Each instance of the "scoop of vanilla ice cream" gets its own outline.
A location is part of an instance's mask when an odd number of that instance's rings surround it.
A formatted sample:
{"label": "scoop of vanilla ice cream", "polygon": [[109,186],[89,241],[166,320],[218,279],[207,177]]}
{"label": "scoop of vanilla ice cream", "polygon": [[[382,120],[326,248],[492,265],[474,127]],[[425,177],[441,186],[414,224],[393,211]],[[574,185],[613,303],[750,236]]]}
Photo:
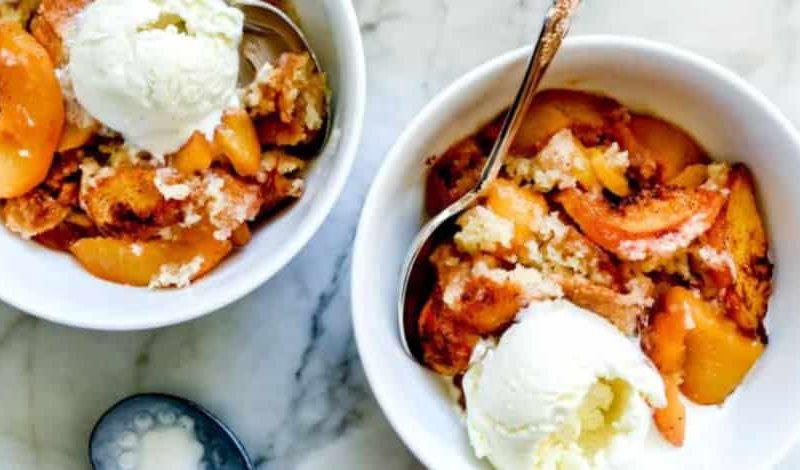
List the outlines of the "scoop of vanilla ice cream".
{"label": "scoop of vanilla ice cream", "polygon": [[666,404],[663,381],[636,344],[599,316],[564,300],[536,303],[521,313],[517,322],[501,337],[497,346],[476,348],[472,363],[462,382],[466,400],[468,434],[477,457],[487,457],[498,470],[523,469],[581,470],[615,468],[635,458],[642,449],[651,425],[651,406],[662,407]]}
{"label": "scoop of vanilla ice cream", "polygon": [[161,156],[179,149],[196,130],[211,136],[226,108],[237,104],[238,51],[243,29],[243,14],[238,10],[228,6],[221,0],[95,0],[81,12],[66,33],[70,58],[67,67],[77,100],[94,118],[122,135],[130,146]]}

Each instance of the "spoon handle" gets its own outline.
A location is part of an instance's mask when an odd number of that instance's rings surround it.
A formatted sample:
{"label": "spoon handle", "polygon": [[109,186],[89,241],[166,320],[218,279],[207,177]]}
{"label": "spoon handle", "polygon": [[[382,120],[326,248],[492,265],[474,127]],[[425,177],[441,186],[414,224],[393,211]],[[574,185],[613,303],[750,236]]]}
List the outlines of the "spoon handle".
{"label": "spoon handle", "polygon": [[474,190],[476,194],[480,193],[496,178],[499,173],[512,142],[525,117],[528,108],[544,75],[561,44],[569,29],[573,15],[582,0],[555,0],[547,13],[533,53],[528,63],[523,81],[513,103],[507,112],[505,120],[481,174],[480,183]]}

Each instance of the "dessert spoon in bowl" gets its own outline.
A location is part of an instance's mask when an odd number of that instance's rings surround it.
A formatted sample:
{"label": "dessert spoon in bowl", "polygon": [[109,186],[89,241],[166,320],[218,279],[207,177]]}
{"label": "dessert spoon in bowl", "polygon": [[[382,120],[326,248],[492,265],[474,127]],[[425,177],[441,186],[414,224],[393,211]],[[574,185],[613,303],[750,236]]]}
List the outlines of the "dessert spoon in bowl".
{"label": "dessert spoon in bowl", "polygon": [[[257,80],[261,71],[270,69],[270,64],[274,63],[285,52],[302,54],[307,53],[318,72],[324,73],[322,66],[301,29],[286,13],[276,6],[263,0],[229,0],[228,3],[242,12],[244,16],[244,29],[239,52],[240,56],[238,82],[240,87],[245,87]],[[315,139],[314,148],[309,153],[314,154],[321,150],[326,143],[330,127],[330,102],[326,98],[324,122],[320,134],[321,138]]]}
{"label": "dessert spoon in bowl", "polygon": [[572,18],[581,0],[554,0],[553,4],[546,13],[542,28],[535,44],[520,87],[504,121],[498,136],[483,168],[477,184],[460,198],[426,223],[414,239],[403,267],[398,302],[398,323],[401,341],[406,352],[419,363],[424,363],[418,331],[418,319],[424,304],[425,294],[433,282],[433,272],[428,258],[435,245],[452,233],[453,221],[466,210],[473,206],[485,189],[497,178],[509,149],[544,75],[556,54],[570,27]]}

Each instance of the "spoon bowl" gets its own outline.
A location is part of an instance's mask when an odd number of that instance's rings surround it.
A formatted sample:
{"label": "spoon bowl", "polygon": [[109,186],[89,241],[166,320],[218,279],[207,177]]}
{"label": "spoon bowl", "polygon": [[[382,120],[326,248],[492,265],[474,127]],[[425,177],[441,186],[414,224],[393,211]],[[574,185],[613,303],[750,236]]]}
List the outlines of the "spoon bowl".
{"label": "spoon bowl", "polygon": [[217,418],[199,405],[186,399],[164,394],[141,394],[126,398],[114,405],[98,420],[91,434],[89,445],[89,457],[94,470],[125,470],[137,467],[141,437],[151,430],[162,429],[178,426],[190,433],[203,446],[202,467],[206,470],[250,470],[254,468],[242,444],[229,428]]}

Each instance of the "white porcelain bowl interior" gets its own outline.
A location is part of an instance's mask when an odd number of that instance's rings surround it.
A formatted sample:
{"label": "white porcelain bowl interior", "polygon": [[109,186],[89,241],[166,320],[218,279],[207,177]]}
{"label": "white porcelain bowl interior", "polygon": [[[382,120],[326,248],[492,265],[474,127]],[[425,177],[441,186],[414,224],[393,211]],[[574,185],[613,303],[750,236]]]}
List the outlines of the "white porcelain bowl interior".
{"label": "white porcelain bowl interior", "polygon": [[[617,99],[634,110],[656,114],[685,128],[717,159],[745,162],[755,175],[770,234],[772,257],[776,264],[774,290],[768,314],[769,347],[743,384],[721,410],[708,419],[689,415],[687,442],[681,453],[685,468],[739,470],[770,467],[789,449],[800,429],[800,407],[794,406],[800,394],[800,317],[796,314],[800,299],[799,259],[800,207],[796,202],[800,186],[800,141],[795,130],[773,105],[737,76],[710,61],[666,45],[630,38],[591,36],[568,39],[546,78],[545,87],[565,87],[602,93]],[[485,465],[474,458],[460,417],[437,376],[412,362],[403,352],[397,332],[396,305],[400,268],[412,239],[424,221],[423,196],[426,168],[423,161],[479,128],[510,103],[522,74],[528,50],[516,50],[482,66],[458,80],[428,105],[406,129],[388,156],[371,189],[363,211],[355,247],[352,282],[353,321],[360,354],[372,389],[395,430],[426,466],[436,469],[485,469]]]}
{"label": "white porcelain bowl interior", "polygon": [[264,282],[287,263],[306,243],[320,226],[340,194],[353,163],[360,137],[365,103],[365,70],[363,49],[357,20],[351,0],[294,0],[303,27],[329,78],[333,99],[333,132],[322,154],[312,165],[306,179],[306,193],[300,201],[255,231],[249,244],[226,260],[216,269],[188,288],[179,290],[153,290],[118,285],[95,278],[81,268],[71,256],[52,251],[0,228],[0,259],[4,260],[0,274],[0,299],[24,311],[58,323],[92,329],[119,330],[146,329],[179,323],[218,309],[243,296]]}

